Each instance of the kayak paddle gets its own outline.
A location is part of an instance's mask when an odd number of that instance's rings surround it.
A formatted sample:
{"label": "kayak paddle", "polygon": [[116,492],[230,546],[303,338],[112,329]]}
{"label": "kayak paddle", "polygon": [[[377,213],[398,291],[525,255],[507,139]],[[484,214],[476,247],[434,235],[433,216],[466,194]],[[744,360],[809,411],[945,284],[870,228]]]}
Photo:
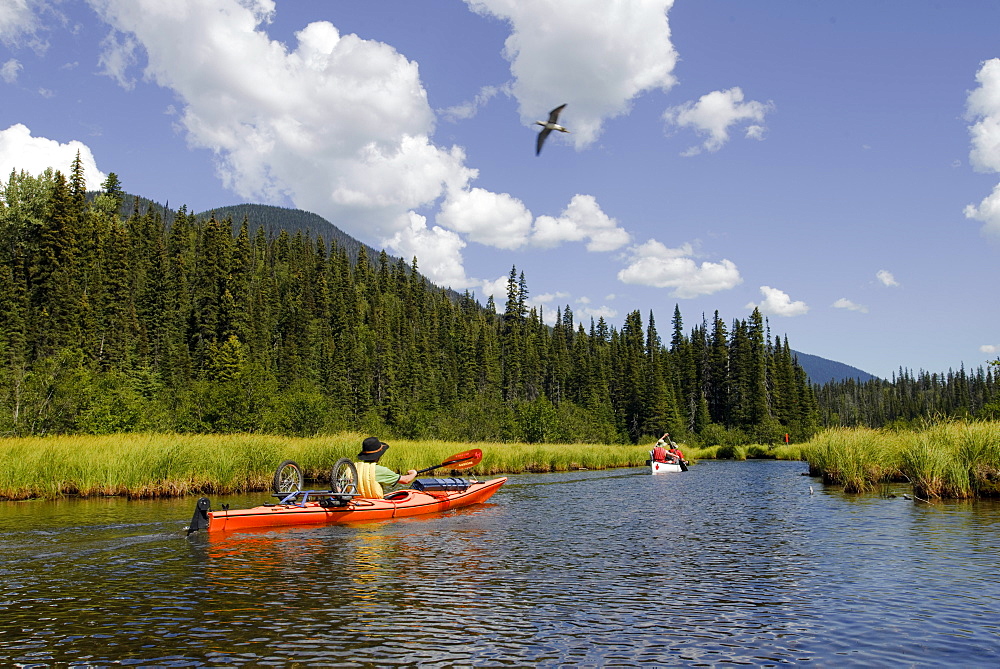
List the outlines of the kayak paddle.
{"label": "kayak paddle", "polygon": [[446,466],[456,470],[467,469],[474,466],[480,462],[482,458],[482,451],[479,449],[474,449],[453,455],[447,458],[445,462],[431,467],[416,471],[419,474],[431,471]]}

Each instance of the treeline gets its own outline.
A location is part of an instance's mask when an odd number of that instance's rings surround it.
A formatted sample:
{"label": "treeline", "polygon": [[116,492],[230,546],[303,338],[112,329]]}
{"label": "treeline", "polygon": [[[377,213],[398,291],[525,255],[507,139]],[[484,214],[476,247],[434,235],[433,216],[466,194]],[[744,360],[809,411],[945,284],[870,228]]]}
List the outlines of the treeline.
{"label": "treeline", "polygon": [[997,376],[998,365],[991,364],[984,368],[980,366],[970,374],[962,366],[957,372],[950,370],[946,373],[914,372],[900,368],[891,380],[876,379],[861,383],[853,379],[825,384],[816,388],[818,401],[821,408],[821,422],[824,427],[867,427],[871,428],[892,427],[907,428],[924,426],[929,421],[954,418],[965,419],[1000,420],[1000,380]]}
{"label": "treeline", "polygon": [[578,323],[569,307],[557,309],[554,327],[546,326],[541,312],[528,306],[526,277],[511,268],[505,305],[437,289],[420,276],[416,263],[369,255],[362,246],[354,257],[342,246],[304,232],[267,234],[262,226],[251,235],[249,221],[196,217],[181,207],[168,224],[154,207],[119,216],[124,195],[116,174],[110,174],[99,193],[88,198],[79,158],[67,178],[59,171],[12,174],[0,193],[0,435],[173,431],[190,433],[262,432],[312,436],[350,429],[390,436],[457,440],[621,443],[648,440],[668,429],[676,437],[717,443],[806,439],[816,431],[820,416],[813,389],[785,339],[772,338],[759,312],[727,326],[717,314],[687,331],[675,306],[668,343],[661,340],[653,316],[632,312],[619,330],[602,320]]}

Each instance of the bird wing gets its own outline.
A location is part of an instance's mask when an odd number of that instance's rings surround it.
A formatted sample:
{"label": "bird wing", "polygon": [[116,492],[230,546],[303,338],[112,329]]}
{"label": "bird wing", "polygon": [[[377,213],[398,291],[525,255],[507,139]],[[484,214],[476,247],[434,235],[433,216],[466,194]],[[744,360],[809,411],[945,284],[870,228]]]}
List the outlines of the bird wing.
{"label": "bird wing", "polygon": [[548,119],[548,123],[555,124],[558,120],[559,115],[563,109],[567,105],[564,103],[551,111]]}
{"label": "bird wing", "polygon": [[541,130],[537,137],[536,146],[536,156],[540,154],[541,149],[546,137],[551,133],[551,128],[546,127]]}

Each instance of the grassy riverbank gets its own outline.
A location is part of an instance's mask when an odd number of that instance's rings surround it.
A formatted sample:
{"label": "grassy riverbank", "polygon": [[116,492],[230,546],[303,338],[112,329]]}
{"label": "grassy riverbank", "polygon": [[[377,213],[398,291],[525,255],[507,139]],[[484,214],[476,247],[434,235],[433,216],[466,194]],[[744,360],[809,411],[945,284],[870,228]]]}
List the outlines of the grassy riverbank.
{"label": "grassy riverbank", "polygon": [[812,474],[822,476],[824,481],[842,484],[846,491],[868,492],[885,481],[910,481],[914,494],[922,498],[955,498],[1000,497],[1000,422],[955,422],[938,424],[917,432],[903,431],[899,432],[856,428],[824,431],[803,447]]}
{"label": "grassy riverbank", "polygon": [[[66,495],[95,496],[119,495],[137,498],[205,494],[225,494],[268,490],[276,467],[284,459],[294,459],[304,468],[307,477],[327,485],[330,467],[341,457],[356,457],[365,434],[344,433],[327,437],[299,438],[249,434],[217,435],[136,434],[59,436],[42,438],[0,439],[0,500],[51,499]],[[379,463],[398,471],[430,467],[445,460],[450,455],[472,448],[483,449],[483,462],[462,475],[485,476],[504,473],[563,471],[575,469],[600,469],[644,465],[650,446],[574,444],[523,444],[388,440],[392,446]],[[443,468],[425,476],[448,475]]]}
{"label": "grassy riverbank", "polygon": [[910,482],[915,495],[923,499],[944,498],[962,499],[984,497],[1000,497],[1000,422],[950,422],[934,425],[919,431],[897,431],[862,428],[842,428],[825,430],[806,443],[776,446],[757,445],[692,449],[690,455],[699,459],[728,459],[769,458],[808,461],[811,475],[822,477],[825,482],[842,485],[847,492],[869,492],[888,482]]}

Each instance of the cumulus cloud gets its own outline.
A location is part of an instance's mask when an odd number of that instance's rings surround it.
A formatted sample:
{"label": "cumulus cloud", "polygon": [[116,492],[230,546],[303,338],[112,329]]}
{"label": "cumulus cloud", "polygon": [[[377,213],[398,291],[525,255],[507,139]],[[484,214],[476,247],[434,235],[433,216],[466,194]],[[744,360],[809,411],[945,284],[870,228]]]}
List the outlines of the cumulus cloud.
{"label": "cumulus cloud", "polygon": [[809,308],[803,301],[792,301],[786,293],[778,289],[767,286],[761,286],[760,290],[765,299],[759,304],[751,302],[747,304],[745,308],[758,308],[762,314],[772,316],[785,316],[789,317],[802,315],[808,312]]}
{"label": "cumulus cloud", "polygon": [[982,353],[992,354],[1000,352],[1000,346],[986,344],[988,345],[983,345],[978,348]]}
{"label": "cumulus cloud", "polygon": [[[967,100],[966,118],[974,122],[969,128],[971,138],[970,163],[975,170],[981,172],[1000,172],[1000,58],[994,58],[983,63],[976,76],[979,87],[969,93]],[[1000,184],[977,205],[969,204],[964,209],[965,217],[984,223],[983,232],[1000,235]]]}
{"label": "cumulus cloud", "polygon": [[998,184],[989,195],[982,200],[978,205],[968,204],[963,211],[964,215],[968,218],[980,221],[984,224],[982,231],[987,234],[1000,235],[1000,184]]}
{"label": "cumulus cloud", "polygon": [[525,3],[518,0],[465,0],[471,9],[481,14],[497,17],[509,23],[512,31],[505,43],[504,55],[510,61],[513,80],[511,91],[518,102],[522,121],[527,124],[544,119],[552,108],[565,102],[568,106],[561,119],[573,132],[567,136],[578,149],[591,145],[600,134],[604,121],[628,112],[632,100],[644,92],[656,89],[669,90],[676,82],[672,73],[677,61],[677,54],[671,42],[667,13],[674,0],[534,0]]}
{"label": "cumulus cloud", "polygon": [[107,42],[102,62],[107,73],[127,86],[127,65],[134,57],[132,39],[147,55],[143,77],[175,92],[181,101],[179,121],[191,146],[213,150],[222,182],[243,198],[280,203],[287,199],[298,207],[318,213],[349,232],[364,239],[389,239],[399,232],[410,234],[407,212],[432,203],[448,189],[462,190],[477,173],[464,165],[465,155],[458,147],[438,148],[429,139],[435,121],[416,66],[387,44],[341,33],[330,22],[313,22],[297,32],[295,49],[270,39],[260,26],[271,19],[276,7],[272,0],[205,0],[201,2],[164,3],[159,0],[91,0],[102,18],[120,34]]}
{"label": "cumulus cloud", "polygon": [[724,91],[714,91],[703,96],[696,102],[689,102],[667,109],[663,115],[664,120],[669,124],[693,129],[696,133],[707,136],[702,145],[689,148],[683,155],[696,155],[703,150],[711,152],[719,150],[729,139],[730,128],[742,122],[749,122],[744,132],[746,137],[759,140],[763,138],[765,114],[773,109],[773,102],[762,103],[755,101],[744,102],[744,95],[740,87],[735,87]]}
{"label": "cumulus cloud", "polygon": [[14,83],[23,67],[19,61],[15,59],[8,59],[0,68],[0,77],[5,82],[9,84]]}
{"label": "cumulus cloud", "polygon": [[441,226],[467,235],[469,240],[503,249],[517,249],[527,242],[532,230],[533,215],[521,201],[508,194],[498,194],[478,188],[450,191],[435,220]]}
{"label": "cumulus cloud", "polygon": [[576,194],[558,218],[545,215],[535,218],[522,201],[508,194],[500,194],[477,188],[449,192],[436,218],[436,222],[443,227],[464,234],[471,241],[498,248],[512,250],[526,246],[552,248],[566,242],[586,242],[586,250],[598,252],[612,251],[626,245],[631,238],[628,232],[617,225],[616,220],[606,215],[593,196]]}
{"label": "cumulus cloud", "polygon": [[876,274],[876,277],[880,283],[887,287],[897,287],[900,285],[894,277],[892,273],[884,269],[880,269]]}
{"label": "cumulus cloud", "polygon": [[16,124],[0,132],[0,174],[5,178],[13,171],[24,171],[33,175],[38,175],[48,168],[58,170],[68,176],[73,161],[79,152],[88,190],[98,190],[107,176],[97,168],[95,159],[89,147],[77,140],[64,143],[41,137],[33,137],[30,130],[22,124]]}
{"label": "cumulus cloud", "polygon": [[976,77],[979,87],[969,93],[966,107],[967,119],[976,121],[969,129],[972,143],[970,154],[970,163],[978,172],[1000,172],[1000,58],[995,58],[983,63]]}
{"label": "cumulus cloud", "polygon": [[484,280],[480,282],[480,286],[485,297],[492,296],[498,309],[502,311],[507,298],[507,290],[509,277],[505,274],[493,280]]}
{"label": "cumulus cloud", "polygon": [[476,285],[475,281],[468,278],[465,271],[461,252],[466,244],[456,233],[437,226],[427,227],[425,217],[409,211],[405,216],[405,225],[386,241],[386,245],[394,254],[407,260],[415,256],[418,260],[418,271],[439,286],[462,290]]}
{"label": "cumulus cloud", "polygon": [[604,213],[593,196],[576,194],[558,218],[547,216],[539,216],[535,222],[535,229],[531,239],[532,245],[544,248],[551,248],[568,241],[587,241],[587,251],[611,251],[622,247],[630,241],[631,237],[627,231],[617,225],[617,221]]}
{"label": "cumulus cloud", "polygon": [[660,288],[673,288],[671,295],[680,298],[690,298],[710,294],[735,287],[743,281],[735,264],[726,259],[718,263],[704,262],[699,265],[690,257],[694,251],[688,243],[677,249],[668,248],[653,238],[643,244],[631,248],[628,255],[628,266],[617,274],[618,279],[624,283],[652,286]]}
{"label": "cumulus cloud", "polygon": [[846,298],[841,298],[834,302],[832,306],[839,309],[845,309],[851,311],[858,311],[862,313],[868,313],[868,307],[857,304]]}

